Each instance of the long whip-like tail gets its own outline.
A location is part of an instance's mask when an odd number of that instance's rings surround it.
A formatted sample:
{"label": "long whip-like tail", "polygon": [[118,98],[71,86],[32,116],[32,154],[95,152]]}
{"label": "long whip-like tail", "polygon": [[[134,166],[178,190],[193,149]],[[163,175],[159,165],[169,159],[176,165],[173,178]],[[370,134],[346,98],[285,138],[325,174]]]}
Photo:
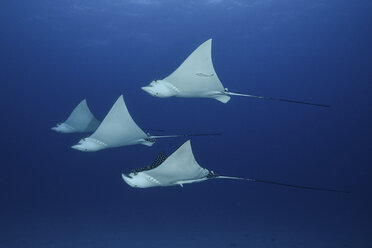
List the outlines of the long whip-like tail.
{"label": "long whip-like tail", "polygon": [[343,193],[350,193],[350,192],[342,190],[339,190],[326,188],[312,187],[308,186],[296,185],[284,183],[277,182],[266,180],[257,179],[247,178],[234,177],[228,176],[218,175],[212,174],[214,175],[209,178],[231,179],[236,180],[244,180],[252,182],[266,183],[269,184],[284,186],[288,187],[304,189],[320,191],[336,192]]}
{"label": "long whip-like tail", "polygon": [[152,131],[159,132],[163,132],[166,130],[160,129],[155,129],[147,128],[143,128],[144,131],[148,132]]}
{"label": "long whip-like tail", "polygon": [[237,96],[241,96],[255,98],[261,99],[274,100],[278,101],[294,103],[301,104],[317,106],[321,107],[325,107],[329,108],[331,106],[329,105],[320,104],[314,103],[306,102],[294,100],[284,99],[280,98],[268,97],[251,95],[247,94],[230,92],[229,91],[225,91],[226,94],[228,95]]}
{"label": "long whip-like tail", "polygon": [[148,137],[150,138],[169,138],[184,137],[201,136],[214,136],[221,135],[221,133],[203,133],[199,134],[183,134],[167,135],[152,135]]}

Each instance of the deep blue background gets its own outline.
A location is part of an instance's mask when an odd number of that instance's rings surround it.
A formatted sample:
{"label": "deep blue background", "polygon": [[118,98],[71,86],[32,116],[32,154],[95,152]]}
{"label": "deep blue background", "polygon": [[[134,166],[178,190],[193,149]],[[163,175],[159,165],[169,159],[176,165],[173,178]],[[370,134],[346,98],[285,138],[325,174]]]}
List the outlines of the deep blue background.
{"label": "deep blue background", "polygon": [[[267,0],[202,0],[198,1],[144,0],[122,1],[118,0],[34,1],[6,0],[0,2],[0,114],[1,118],[0,203],[0,247],[292,247],[372,247],[371,182],[371,110],[372,2],[368,0],[345,1]],[[120,174],[141,166],[149,165],[160,151],[172,152],[186,140],[180,139],[159,140],[153,147],[137,146],[106,150],[95,153],[84,153],[70,149],[82,135],[62,135],[51,131],[50,127],[65,119],[78,102],[85,98],[96,117],[102,119],[120,94],[124,94],[128,109],[140,127],[165,129],[170,133],[222,132],[223,136],[208,138],[194,138],[192,143],[196,159],[202,166],[224,174],[281,181],[290,183],[351,190],[351,195],[301,190],[245,182],[217,180],[183,187],[157,188],[143,190],[131,188],[122,181]],[[209,38],[213,38],[212,56],[215,68],[223,84],[231,90],[251,94],[294,99],[333,105],[330,109],[285,103],[235,97],[226,105],[210,99],[153,98],[139,89],[153,80],[167,76],[200,44]]]}

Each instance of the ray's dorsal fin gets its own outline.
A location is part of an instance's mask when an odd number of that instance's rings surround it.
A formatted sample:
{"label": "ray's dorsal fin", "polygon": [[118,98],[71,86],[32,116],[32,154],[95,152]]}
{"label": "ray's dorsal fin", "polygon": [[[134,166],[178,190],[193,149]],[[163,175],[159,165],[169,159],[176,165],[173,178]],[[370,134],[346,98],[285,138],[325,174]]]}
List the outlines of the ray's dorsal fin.
{"label": "ray's dorsal fin", "polygon": [[166,160],[167,156],[165,152],[160,152],[153,162],[152,164],[152,168],[154,168],[158,166],[164,162]]}

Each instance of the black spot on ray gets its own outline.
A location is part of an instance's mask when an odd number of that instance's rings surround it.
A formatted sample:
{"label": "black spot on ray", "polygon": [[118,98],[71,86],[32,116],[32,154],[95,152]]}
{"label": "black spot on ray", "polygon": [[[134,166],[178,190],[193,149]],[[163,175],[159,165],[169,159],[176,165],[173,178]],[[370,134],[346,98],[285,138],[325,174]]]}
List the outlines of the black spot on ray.
{"label": "black spot on ray", "polygon": [[135,173],[136,174],[140,172],[149,170],[153,169],[157,167],[161,164],[166,160],[167,156],[165,152],[160,152],[153,162],[151,166],[147,166],[132,170],[131,173]]}

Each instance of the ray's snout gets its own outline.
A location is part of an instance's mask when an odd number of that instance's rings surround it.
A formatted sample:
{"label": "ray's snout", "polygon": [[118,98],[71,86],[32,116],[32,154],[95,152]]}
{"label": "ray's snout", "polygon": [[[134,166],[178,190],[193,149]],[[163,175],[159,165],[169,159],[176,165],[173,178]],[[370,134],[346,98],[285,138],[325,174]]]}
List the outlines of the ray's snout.
{"label": "ray's snout", "polygon": [[147,86],[141,87],[141,89],[145,91],[149,94],[153,96],[163,98],[167,98],[173,96],[175,96],[179,94],[179,90],[174,86],[168,82],[163,80],[154,80]]}
{"label": "ray's snout", "polygon": [[149,94],[153,96],[156,96],[155,92],[153,91],[151,86],[145,86],[140,88]]}
{"label": "ray's snout", "polygon": [[98,140],[91,138],[87,137],[89,138],[84,138],[79,141],[76,145],[71,146],[73,149],[85,152],[93,152],[108,148],[106,147],[108,146],[104,143]]}
{"label": "ray's snout", "polygon": [[70,133],[74,132],[74,130],[70,125],[63,123],[58,123],[56,126],[51,128],[51,130],[61,133]]}
{"label": "ray's snout", "polygon": [[78,144],[76,145],[71,146],[71,148],[76,150],[83,151],[87,151],[87,150],[82,148],[81,145]]}
{"label": "ray's snout", "polygon": [[133,187],[137,187],[137,185],[135,185],[132,181],[133,178],[128,174],[126,174],[122,173],[121,176],[122,174],[122,178],[129,186]]}

